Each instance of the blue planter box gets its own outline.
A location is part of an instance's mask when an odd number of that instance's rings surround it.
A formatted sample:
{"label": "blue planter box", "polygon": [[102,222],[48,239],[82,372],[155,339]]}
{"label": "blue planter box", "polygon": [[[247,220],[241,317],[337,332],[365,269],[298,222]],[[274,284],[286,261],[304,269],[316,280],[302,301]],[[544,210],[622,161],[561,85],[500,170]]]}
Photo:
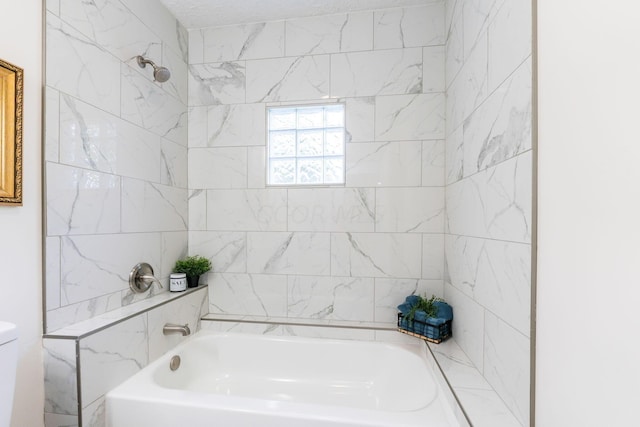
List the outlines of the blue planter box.
{"label": "blue planter box", "polygon": [[452,336],[452,326],[453,314],[451,306],[442,301],[434,302],[438,307],[438,317],[428,317],[424,311],[416,311],[413,320],[406,317],[412,307],[415,303],[415,299],[408,297],[406,302],[397,307],[400,311],[398,315],[397,327],[400,332],[421,338],[434,343],[439,343]]}

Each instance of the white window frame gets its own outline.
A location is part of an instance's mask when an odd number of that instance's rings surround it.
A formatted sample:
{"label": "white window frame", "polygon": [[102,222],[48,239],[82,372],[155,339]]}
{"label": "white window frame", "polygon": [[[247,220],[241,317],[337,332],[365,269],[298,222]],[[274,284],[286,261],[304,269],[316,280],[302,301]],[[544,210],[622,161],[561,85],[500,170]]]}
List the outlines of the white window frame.
{"label": "white window frame", "polygon": [[[346,184],[346,143],[347,139],[346,126],[346,104],[343,102],[311,102],[309,103],[285,104],[272,104],[266,106],[266,175],[265,180],[267,187],[275,187],[279,188],[286,187],[302,188],[317,187],[344,187]],[[297,122],[295,129],[277,129],[273,131],[284,130],[296,131],[295,152],[293,156],[283,157],[271,157],[271,149],[270,136],[272,131],[270,127],[270,111],[274,109],[295,109],[297,114],[298,110],[323,107],[330,106],[341,106],[343,115],[342,119],[343,127],[326,127],[326,118],[323,118],[323,126],[316,128],[301,128]],[[300,131],[315,130],[323,130],[341,129],[343,134],[342,147],[342,155],[328,155],[324,154],[324,139],[323,142],[323,154],[315,156],[298,156],[298,142],[297,133]],[[298,182],[298,159],[323,159],[323,182],[319,183],[306,183]],[[271,183],[271,159],[295,160],[295,182],[289,183]],[[324,182],[325,178],[324,161],[332,158],[342,159],[342,182],[332,182],[328,183]]]}

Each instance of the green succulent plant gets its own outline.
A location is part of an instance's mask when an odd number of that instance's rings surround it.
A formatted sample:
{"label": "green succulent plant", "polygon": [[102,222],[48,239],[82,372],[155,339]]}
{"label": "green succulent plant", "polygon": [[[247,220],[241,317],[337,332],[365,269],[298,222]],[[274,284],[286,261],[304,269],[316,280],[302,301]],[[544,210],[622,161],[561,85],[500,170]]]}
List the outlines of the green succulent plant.
{"label": "green succulent plant", "polygon": [[417,304],[413,305],[410,310],[407,314],[406,317],[409,322],[413,321],[417,311],[424,311],[428,317],[436,317],[438,313],[438,308],[435,302],[442,302],[445,300],[434,296],[433,294],[431,298],[421,297]]}
{"label": "green succulent plant", "polygon": [[194,256],[189,256],[183,259],[177,260],[173,269],[173,273],[184,273],[188,276],[199,276],[211,270],[212,266],[210,260],[204,257],[197,255],[192,255]]}

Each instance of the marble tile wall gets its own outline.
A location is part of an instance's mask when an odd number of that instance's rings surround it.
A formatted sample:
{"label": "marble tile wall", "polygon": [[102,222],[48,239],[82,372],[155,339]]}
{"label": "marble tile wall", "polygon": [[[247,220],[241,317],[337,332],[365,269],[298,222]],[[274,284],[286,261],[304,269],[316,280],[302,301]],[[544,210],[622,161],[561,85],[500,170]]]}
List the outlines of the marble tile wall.
{"label": "marble tile wall", "polygon": [[[434,1],[422,6],[189,30],[189,252],[210,257],[215,271],[208,276],[211,314],[287,319],[297,323],[325,320],[354,324],[365,322],[389,326],[396,322],[396,306],[412,293],[442,295],[445,208],[445,1]],[[265,185],[265,110],[268,105],[340,101],[346,104],[347,147],[346,152],[346,186],[324,188],[270,188]]]}
{"label": "marble tile wall", "polygon": [[531,280],[532,162],[531,115],[532,79],[531,50],[531,2],[527,0],[446,0],[446,11],[446,149],[445,275],[444,296],[455,308],[454,334],[457,343],[522,425],[529,424],[529,367]]}
{"label": "marble tile wall", "polygon": [[[182,296],[122,321],[114,323],[105,328],[80,334],[71,329],[63,329],[56,335],[46,335],[43,340],[45,368],[45,427],[67,427],[71,426],[100,427],[105,426],[105,394],[185,339],[179,335],[163,335],[162,328],[167,323],[188,324],[193,332],[200,330],[200,319],[209,310],[207,290],[203,288]],[[79,328],[83,321],[74,326]]]}
{"label": "marble tile wall", "polygon": [[[128,273],[135,264],[142,261],[150,263],[167,288],[167,277],[176,259],[186,253],[188,233],[187,146],[187,54],[187,33],[164,7],[155,1],[123,0],[103,0],[88,2],[77,0],[48,0],[46,4],[46,135],[45,139],[46,207],[46,325],[49,332],[134,302],[145,296],[131,295],[128,286]],[[143,55],[170,68],[172,75],[168,83],[154,83],[150,67],[140,68],[134,58]]]}

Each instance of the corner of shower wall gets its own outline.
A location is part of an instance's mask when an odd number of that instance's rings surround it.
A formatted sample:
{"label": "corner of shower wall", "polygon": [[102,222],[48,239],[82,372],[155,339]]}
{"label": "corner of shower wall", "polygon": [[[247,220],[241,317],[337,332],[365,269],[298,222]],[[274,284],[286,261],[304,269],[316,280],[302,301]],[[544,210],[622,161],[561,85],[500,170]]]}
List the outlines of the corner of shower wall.
{"label": "corner of shower wall", "polygon": [[521,424],[528,425],[529,420],[531,265],[532,177],[531,106],[532,99],[531,30],[531,2],[479,2],[447,0],[446,82],[447,86],[446,176],[445,275],[445,297],[456,309],[454,335],[457,343],[504,401]]}
{"label": "corner of shower wall", "polygon": [[[46,333],[153,296],[132,294],[128,286],[128,274],[133,266],[142,261],[150,263],[167,291],[169,274],[176,259],[186,254],[188,234],[187,175],[187,33],[172,15],[158,2],[125,0],[96,3],[76,0],[47,0],[46,5],[45,146],[44,153],[45,186]],[[170,69],[172,79],[162,84],[155,82],[149,68],[143,69],[136,64],[136,55],[143,55]]]}

